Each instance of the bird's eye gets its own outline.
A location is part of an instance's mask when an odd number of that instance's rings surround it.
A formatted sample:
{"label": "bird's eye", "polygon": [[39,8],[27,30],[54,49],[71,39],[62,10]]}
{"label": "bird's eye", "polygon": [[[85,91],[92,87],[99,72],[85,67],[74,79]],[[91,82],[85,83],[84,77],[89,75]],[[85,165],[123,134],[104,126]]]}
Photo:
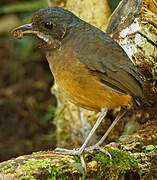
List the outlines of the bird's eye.
{"label": "bird's eye", "polygon": [[45,23],[44,26],[45,24],[45,28],[50,29],[54,28],[53,27],[53,24],[49,23]]}

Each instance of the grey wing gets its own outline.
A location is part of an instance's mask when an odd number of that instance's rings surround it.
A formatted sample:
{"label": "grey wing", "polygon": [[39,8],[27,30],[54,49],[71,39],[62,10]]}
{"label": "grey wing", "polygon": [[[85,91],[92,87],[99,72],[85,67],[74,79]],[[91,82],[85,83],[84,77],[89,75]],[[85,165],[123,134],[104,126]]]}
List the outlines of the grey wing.
{"label": "grey wing", "polygon": [[129,58],[122,48],[117,43],[104,33],[103,32],[96,29],[92,36],[90,30],[86,35],[86,40],[82,39],[80,48],[76,48],[77,59],[78,59],[87,66],[90,71],[94,71],[94,73],[99,74],[100,80],[101,82],[110,87],[116,91],[123,93],[130,94],[136,97],[141,97],[143,96],[143,92],[141,82],[138,71]]}

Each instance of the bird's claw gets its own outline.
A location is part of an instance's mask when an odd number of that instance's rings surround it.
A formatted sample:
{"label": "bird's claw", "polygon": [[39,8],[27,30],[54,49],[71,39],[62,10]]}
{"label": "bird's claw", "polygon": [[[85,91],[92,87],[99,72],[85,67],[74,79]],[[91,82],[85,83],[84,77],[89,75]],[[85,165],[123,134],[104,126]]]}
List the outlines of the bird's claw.
{"label": "bird's claw", "polygon": [[80,156],[82,153],[79,149],[75,149],[71,150],[62,148],[57,148],[55,149],[56,153],[61,154],[75,155],[76,155]]}
{"label": "bird's claw", "polygon": [[86,164],[84,158],[82,154],[82,150],[81,152],[80,149],[76,149],[70,150],[62,148],[57,148],[55,149],[56,153],[61,154],[76,155],[78,155],[80,158],[82,167],[83,167],[86,172]]}

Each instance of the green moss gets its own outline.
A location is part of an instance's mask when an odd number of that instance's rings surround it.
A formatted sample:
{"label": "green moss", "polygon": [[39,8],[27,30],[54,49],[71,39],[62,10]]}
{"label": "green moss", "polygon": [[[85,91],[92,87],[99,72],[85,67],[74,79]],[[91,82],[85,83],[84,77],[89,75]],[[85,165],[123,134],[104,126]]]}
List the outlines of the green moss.
{"label": "green moss", "polygon": [[40,151],[36,152],[31,153],[34,155],[41,154],[45,154],[47,152],[45,151]]}
{"label": "green moss", "polygon": [[68,180],[69,178],[64,172],[63,174],[64,166],[56,167],[57,166],[51,167],[51,160],[47,159],[40,160],[34,159],[30,159],[23,165],[22,170],[23,174],[25,174],[24,176],[20,176],[19,179],[20,180],[52,180],[58,180],[56,179],[64,180]]}
{"label": "green moss", "polygon": [[157,155],[156,150],[155,148],[153,151],[146,152],[142,152],[138,153],[138,157],[137,158],[139,167],[139,171],[138,172],[141,177],[145,175],[145,174],[149,174],[152,170],[153,173],[153,168],[154,166],[156,170],[157,158],[156,160]]}
{"label": "green moss", "polygon": [[68,175],[64,174],[63,175],[63,171],[62,167],[54,167],[53,170],[52,174],[50,178],[47,180],[69,180],[70,179]]}
{"label": "green moss", "polygon": [[73,161],[74,159],[76,163],[80,163],[80,157],[76,155],[75,155],[72,157]]}
{"label": "green moss", "polygon": [[9,173],[14,173],[15,171],[15,167],[10,163],[7,164],[7,165],[0,169],[0,172],[5,172],[6,174]]}
{"label": "green moss", "polygon": [[142,149],[146,152],[152,151],[156,148],[157,148],[155,145],[148,145],[146,146],[145,144],[143,147],[142,145]]}
{"label": "green moss", "polygon": [[49,177],[51,174],[51,169],[50,162],[52,162],[48,159],[40,160],[35,159],[31,159],[29,160],[24,164],[22,168],[23,174],[24,174],[26,175],[19,178],[20,180],[24,180],[29,178],[29,179],[33,180],[37,179],[34,177],[39,175],[38,170],[43,169],[41,170],[45,170],[43,171],[46,173],[41,175],[43,176],[45,175],[45,179]]}
{"label": "green moss", "polygon": [[[105,180],[116,179],[116,174],[118,176],[127,172],[137,170],[138,163],[137,162],[129,153],[123,151],[117,150],[108,150],[112,157],[111,161],[109,158],[110,157],[105,154],[101,152],[85,153],[85,160],[87,165],[94,160],[96,162],[97,160],[96,166],[94,167],[96,171],[91,171],[91,175],[89,171],[86,175],[86,179],[93,177],[98,180]],[[30,159],[23,164],[19,166],[20,172],[17,170],[16,175],[17,176],[19,180],[68,180],[72,179],[72,175],[70,173],[69,168],[78,170],[82,175],[82,180],[85,175],[84,171],[81,166],[80,162],[80,158],[77,156],[73,156],[73,160],[75,160],[75,164],[68,164],[70,163],[62,160],[59,161],[60,165],[57,166],[59,167],[52,165],[51,167],[51,160],[49,159]],[[9,164],[4,167],[0,170],[2,170],[5,172],[10,172],[10,169],[15,169],[15,168],[10,162]],[[144,172],[146,167],[142,167],[142,173]],[[76,171],[76,176],[80,178],[80,173],[79,175]],[[16,165],[16,170],[19,167],[17,166]],[[22,176],[20,175],[23,174]]]}
{"label": "green moss", "polygon": [[133,157],[129,155],[129,153],[118,150],[109,150],[110,155],[111,153],[112,159],[111,161],[108,156],[101,152],[96,153],[95,156],[96,159],[98,163],[98,172],[96,178],[97,179],[110,179],[118,173],[122,174],[137,167],[138,166],[137,162]]}

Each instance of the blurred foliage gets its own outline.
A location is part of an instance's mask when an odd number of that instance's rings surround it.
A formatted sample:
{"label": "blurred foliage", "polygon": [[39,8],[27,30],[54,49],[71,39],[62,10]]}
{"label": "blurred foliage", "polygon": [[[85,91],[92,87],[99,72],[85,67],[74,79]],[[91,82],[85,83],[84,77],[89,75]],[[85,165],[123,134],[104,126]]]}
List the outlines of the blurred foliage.
{"label": "blurred foliage", "polygon": [[50,5],[50,1],[48,0],[38,0],[28,1],[24,0],[26,1],[15,1],[11,3],[9,3],[3,2],[5,3],[0,2],[1,6],[0,7],[0,25],[1,23],[0,30],[0,34],[3,33],[9,32],[15,27],[30,21],[34,12],[41,8],[47,7]]}
{"label": "blurred foliage", "polygon": [[[31,37],[26,37],[20,41],[11,36],[12,35],[8,36],[0,36],[0,73],[1,71],[0,82],[1,85],[0,90],[0,155],[0,160],[4,160],[22,154],[26,154],[43,149],[49,149],[54,147],[56,142],[53,135],[50,135],[55,132],[55,127],[52,123],[54,115],[56,103],[55,98],[51,93],[50,90],[53,82],[53,78],[49,69],[48,64],[42,51],[35,48],[35,43]],[[54,139],[50,139],[51,136]]]}
{"label": "blurred foliage", "polygon": [[42,115],[44,116],[39,116],[42,118],[39,118],[43,121],[52,121],[53,120],[55,115],[56,109],[54,106],[50,105],[49,105],[47,109],[47,112]]}
{"label": "blurred foliage", "polygon": [[51,94],[50,89],[53,83],[53,78],[44,54],[42,50],[37,48],[35,42],[32,37],[24,37],[21,41],[12,36],[11,31],[13,28],[29,21],[35,11],[40,8],[48,6],[46,0],[31,1],[15,0],[6,0],[4,1],[0,0],[0,25],[0,70],[1,74],[0,79],[0,151],[0,161],[8,159],[22,154],[26,154],[43,149],[44,150],[54,148],[56,143],[55,136],[55,126],[52,122],[54,117],[56,102],[55,97]]}
{"label": "blurred foliage", "polygon": [[113,12],[120,2],[122,0],[108,0],[111,8],[112,13]]}
{"label": "blurred foliage", "polygon": [[[19,54],[20,52],[20,56],[23,60],[28,58],[29,55],[32,54],[32,56],[37,55],[33,53],[33,45],[34,45],[32,37],[24,37],[22,41],[20,41],[17,39],[14,40],[12,45],[15,46],[16,46],[16,51],[18,51]],[[10,50],[9,48],[8,55],[9,55],[13,57],[15,57],[17,53],[17,52],[13,51],[14,50],[12,47]],[[31,60],[35,59],[33,58],[35,57],[31,57]],[[20,63],[19,61],[18,63]]]}
{"label": "blurred foliage", "polygon": [[43,8],[48,6],[48,2],[45,0],[39,0],[35,1],[25,1],[24,3],[24,1],[16,3],[4,5],[5,6],[0,7],[0,14],[5,13],[3,14],[10,13],[21,12],[28,11],[26,12],[32,11],[39,10],[37,9]]}

